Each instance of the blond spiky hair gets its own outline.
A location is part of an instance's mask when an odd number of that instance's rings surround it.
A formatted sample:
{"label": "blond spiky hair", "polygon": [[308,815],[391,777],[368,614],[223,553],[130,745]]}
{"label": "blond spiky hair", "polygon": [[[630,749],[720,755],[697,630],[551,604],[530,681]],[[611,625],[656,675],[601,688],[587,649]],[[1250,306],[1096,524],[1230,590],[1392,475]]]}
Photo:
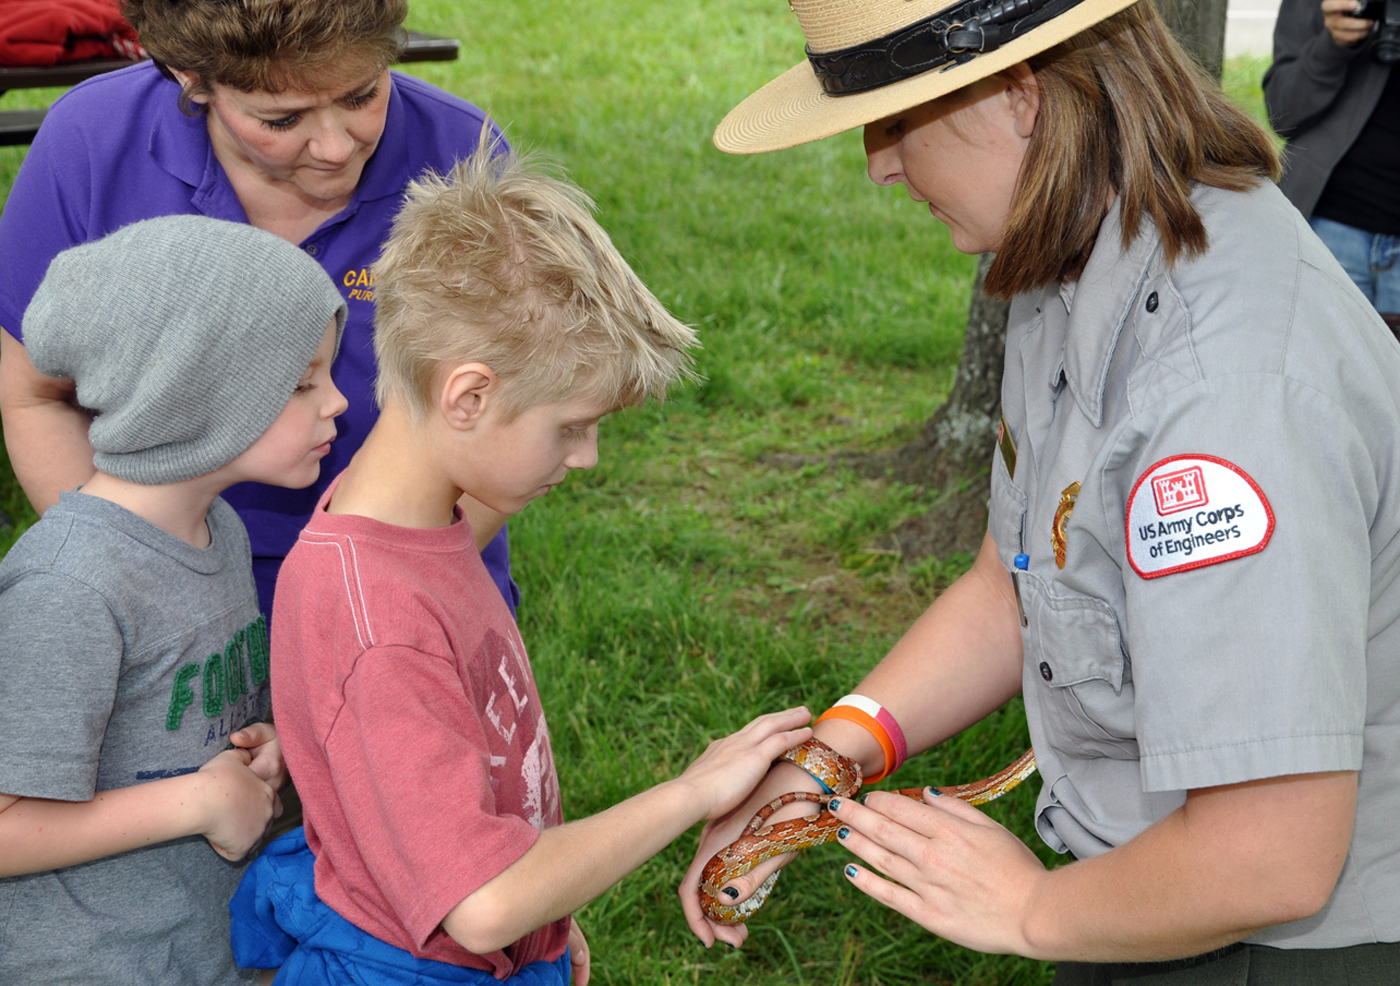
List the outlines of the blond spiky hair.
{"label": "blond spiky hair", "polygon": [[475,362],[486,364],[501,378],[501,407],[509,419],[532,407],[583,398],[613,410],[664,395],[669,386],[693,376],[688,350],[699,345],[694,332],[669,314],[626,263],[592,215],[593,203],[572,183],[541,172],[532,162],[501,151],[501,142],[485,132],[478,150],[446,176],[427,175],[412,183],[375,271],[375,352],[378,363],[377,402],[400,401],[421,421],[432,407],[435,375],[441,366]]}

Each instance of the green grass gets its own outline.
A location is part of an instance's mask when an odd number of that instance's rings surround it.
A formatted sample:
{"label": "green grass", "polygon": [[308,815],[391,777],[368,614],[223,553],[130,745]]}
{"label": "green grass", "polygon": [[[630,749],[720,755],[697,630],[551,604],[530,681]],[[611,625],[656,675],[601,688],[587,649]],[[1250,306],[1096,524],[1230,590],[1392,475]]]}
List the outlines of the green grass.
{"label": "green grass", "polygon": [[1231,98],[1262,124],[1267,125],[1267,114],[1265,110],[1261,83],[1264,74],[1271,63],[1271,58],[1267,56],[1242,55],[1226,60],[1223,73],[1222,88]]}
{"label": "green grass", "polygon": [[[550,720],[568,817],[587,815],[675,773],[712,738],[758,713],[801,702],[820,709],[850,688],[969,559],[951,558],[908,566],[867,546],[930,502],[931,492],[868,481],[836,468],[772,469],[759,461],[765,453],[879,448],[908,438],[945,396],[959,351],[974,261],[953,251],[945,229],[899,189],[879,189],[866,180],[858,133],[752,159],[721,156],[708,141],[714,125],[737,100],[800,58],[801,37],[785,5],[767,0],[714,0],[692,5],[620,0],[556,0],[534,4],[414,0],[411,25],[464,40],[459,62],[411,66],[414,73],[490,109],[515,143],[555,159],[598,200],[600,220],[661,299],[702,333],[701,383],[665,404],[619,414],[602,424],[601,462],[512,521],[513,554],[525,597],[520,617]],[[1048,984],[1049,966],[1013,958],[982,956],[937,939],[853,891],[839,872],[847,854],[835,846],[813,851],[788,872],[742,950],[701,948],[685,928],[673,891],[694,850],[697,828],[578,915],[592,942],[596,983],[869,984],[883,983]],[[1017,702],[968,733],[912,761],[897,777],[901,785],[964,781],[996,770],[1026,747],[1024,716]],[[1031,829],[1034,782],[987,809],[1050,859]],[[1226,87],[1257,113],[1260,62],[1233,60]],[[0,508],[25,525],[24,499],[7,477],[0,481]],[[46,104],[57,93],[30,91],[0,96],[0,108]],[[23,151],[0,148],[0,195],[7,191]]]}

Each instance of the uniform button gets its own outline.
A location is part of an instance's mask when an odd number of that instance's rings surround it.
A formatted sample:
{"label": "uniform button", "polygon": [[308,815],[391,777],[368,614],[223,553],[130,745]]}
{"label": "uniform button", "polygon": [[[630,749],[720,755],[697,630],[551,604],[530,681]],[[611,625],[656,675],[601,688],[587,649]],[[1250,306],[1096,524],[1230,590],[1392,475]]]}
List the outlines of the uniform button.
{"label": "uniform button", "polygon": [[[310,244],[305,248],[307,253],[312,256],[316,256],[318,252],[318,246],[315,244]],[[1155,296],[1154,294],[1152,304],[1155,309]]]}
{"label": "uniform button", "polygon": [[1053,678],[1053,672],[1050,666],[1047,662],[1041,662],[1039,666],[1039,671],[1043,679],[1050,682]]}
{"label": "uniform button", "polygon": [[1146,300],[1146,311],[1152,313],[1156,311],[1159,305],[1158,293],[1154,291],[1150,293]]}

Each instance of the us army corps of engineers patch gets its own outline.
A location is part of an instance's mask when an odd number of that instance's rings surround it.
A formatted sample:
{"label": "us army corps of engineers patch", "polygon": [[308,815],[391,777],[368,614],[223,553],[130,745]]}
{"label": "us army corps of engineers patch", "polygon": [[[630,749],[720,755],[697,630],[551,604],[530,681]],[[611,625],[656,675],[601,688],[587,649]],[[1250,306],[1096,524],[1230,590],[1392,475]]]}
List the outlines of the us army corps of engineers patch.
{"label": "us army corps of engineers patch", "polygon": [[1208,455],[1183,455],[1166,458],[1152,465],[1141,475],[1130,494],[1126,515],[1127,554],[1130,564],[1141,577],[1149,579],[1211,565],[1257,553],[1266,546],[1274,530],[1275,519],[1265,494],[1249,475],[1229,461]]}

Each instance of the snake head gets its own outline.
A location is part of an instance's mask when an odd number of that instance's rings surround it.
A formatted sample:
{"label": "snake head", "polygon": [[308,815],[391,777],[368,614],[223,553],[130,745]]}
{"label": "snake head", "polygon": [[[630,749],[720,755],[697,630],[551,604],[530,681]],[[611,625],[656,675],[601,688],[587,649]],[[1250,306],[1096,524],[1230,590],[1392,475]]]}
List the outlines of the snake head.
{"label": "snake head", "polygon": [[782,871],[778,870],[771,874],[746,900],[735,903],[721,899],[707,889],[701,889],[701,906],[706,916],[718,923],[733,925],[743,924],[754,913],[762,907]]}
{"label": "snake head", "polygon": [[[738,839],[711,857],[702,870],[700,884],[700,903],[705,914],[718,923],[741,924],[763,905],[780,871],[776,871],[747,899],[736,904],[721,896],[721,887],[750,872],[753,867],[773,857],[830,841],[836,830],[834,817],[825,809],[831,795],[792,791],[763,806],[750,821]],[[767,824],[773,813],[781,807],[803,801],[818,804],[823,810],[818,814]]]}
{"label": "snake head", "polygon": [[[706,916],[717,923],[742,924],[763,905],[780,871],[775,871],[746,901],[735,903],[722,896],[721,888],[767,859],[834,840],[840,824],[827,808],[831,796],[854,796],[861,786],[862,774],[858,763],[847,760],[813,739],[785,753],[783,758],[812,773],[835,793],[789,792],[762,807],[735,841],[714,855],[703,867],[700,884],[700,904]],[[942,792],[980,806],[1013,788],[1037,768],[1033,749],[997,774],[977,782],[940,788]],[[780,807],[803,800],[820,805],[819,814],[769,824],[769,819]],[[922,802],[924,788],[909,788],[892,792]],[[824,777],[817,768],[825,769],[832,758],[839,762]]]}

